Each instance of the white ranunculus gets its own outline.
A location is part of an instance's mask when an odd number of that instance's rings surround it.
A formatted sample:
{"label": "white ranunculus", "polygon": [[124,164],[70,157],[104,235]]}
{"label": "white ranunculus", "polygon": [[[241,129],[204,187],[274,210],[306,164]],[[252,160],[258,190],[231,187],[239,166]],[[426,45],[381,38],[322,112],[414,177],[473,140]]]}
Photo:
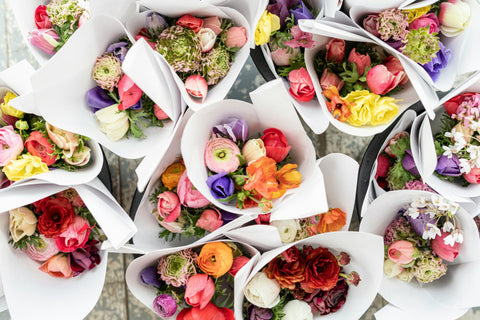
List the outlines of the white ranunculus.
{"label": "white ranunculus", "polygon": [[34,213],[29,209],[25,207],[21,207],[9,211],[10,215],[9,225],[9,229],[12,236],[14,242],[17,242],[25,236],[32,236],[35,232],[37,223],[37,219]]}
{"label": "white ranunculus", "polygon": [[266,156],[266,150],[262,139],[249,139],[245,144],[242,149],[242,154],[244,157],[248,165],[261,158]]}
{"label": "white ranunculus", "polygon": [[298,231],[300,229],[300,225],[297,219],[289,219],[287,220],[279,220],[273,221],[272,220],[271,225],[275,226],[278,230],[282,243],[290,243],[294,241]]}
{"label": "white ranunculus", "polygon": [[388,278],[392,278],[398,275],[403,272],[404,268],[399,265],[391,260],[390,259],[386,259],[383,267],[384,273]]}
{"label": "white ranunculus", "polygon": [[278,304],[280,300],[279,294],[281,289],[280,285],[276,279],[269,279],[264,272],[258,272],[249,282],[246,286],[243,291],[246,299],[251,303],[258,307],[265,308],[271,308]]}
{"label": "white ranunculus", "polygon": [[214,31],[212,29],[208,28],[203,28],[198,32],[197,36],[199,37],[202,50],[202,52],[207,52],[212,49],[215,43],[216,39],[216,35]]}
{"label": "white ranunculus", "polygon": [[99,130],[106,134],[107,138],[113,141],[119,140],[124,137],[127,132],[129,128],[129,121],[128,116],[126,112],[119,112],[117,103],[108,107],[99,110],[95,112],[95,116],[99,122]]}
{"label": "white ranunculus", "polygon": [[284,315],[281,320],[311,320],[313,319],[313,315],[310,307],[309,304],[303,301],[297,300],[291,300],[284,306],[283,311]]}
{"label": "white ranunculus", "polygon": [[412,280],[414,276],[412,272],[407,269],[404,269],[401,273],[397,275],[397,278],[401,280],[406,282],[410,282]]}
{"label": "white ranunculus", "polygon": [[85,146],[84,146],[82,151],[75,150],[71,156],[67,158],[67,154],[64,153],[66,157],[64,158],[65,162],[71,165],[78,166],[82,166],[86,165],[89,161],[91,156],[91,149]]}

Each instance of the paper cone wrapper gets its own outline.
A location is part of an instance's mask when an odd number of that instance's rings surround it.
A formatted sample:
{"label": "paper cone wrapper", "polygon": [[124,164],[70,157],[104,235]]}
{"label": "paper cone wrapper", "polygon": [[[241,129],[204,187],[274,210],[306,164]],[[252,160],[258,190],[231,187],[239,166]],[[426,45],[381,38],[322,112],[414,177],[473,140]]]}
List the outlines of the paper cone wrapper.
{"label": "paper cone wrapper", "polygon": [[263,253],[245,282],[243,284],[240,297],[236,297],[236,302],[239,301],[238,305],[235,309],[235,319],[242,319],[242,309],[244,297],[243,290],[253,276],[264,268],[267,264],[281,253],[294,245],[301,249],[304,245],[310,245],[315,248],[320,247],[328,248],[335,255],[345,251],[351,258],[350,264],[344,267],[346,273],[356,271],[360,275],[361,281],[357,287],[350,285],[345,304],[337,312],[324,316],[314,315],[313,319],[358,319],[368,308],[374,299],[380,287],[383,262],[383,242],[381,238],[374,235],[358,232],[352,232],[340,231],[321,234]]}
{"label": "paper cone wrapper", "polygon": [[[105,16],[98,16],[89,21],[73,34],[68,42],[50,61],[32,76],[32,82],[33,92],[38,109],[48,122],[60,128],[86,136],[98,142],[120,156],[128,159],[139,158],[153,152],[169,142],[177,120],[165,121],[163,128],[157,127],[151,127],[143,129],[146,139],[124,138],[118,141],[111,141],[99,129],[99,124],[86,101],[86,92],[97,85],[91,75],[97,57],[102,55],[110,44],[117,42],[122,36],[128,36],[133,43],[133,38],[129,35],[120,21],[114,18]],[[181,114],[180,110],[176,113],[168,107],[181,109],[181,105],[170,106],[158,101],[153,100],[168,114]],[[150,78],[151,74],[146,74],[147,79],[153,82],[158,79]]]}
{"label": "paper cone wrapper", "polygon": [[[391,8],[392,7],[400,7],[407,0],[396,0],[387,2],[380,0],[369,0],[368,4],[380,11]],[[365,1],[361,0],[344,0],[343,9],[343,11],[348,12],[353,7],[361,6],[365,5]]]}
{"label": "paper cone wrapper", "polygon": [[[448,308],[467,308],[480,305],[480,298],[477,293],[476,289],[480,282],[479,272],[480,242],[478,230],[471,216],[461,206],[456,215],[459,220],[462,229],[464,240],[460,247],[459,253],[454,262],[449,264],[447,274],[432,283],[420,285],[415,279],[408,283],[395,278],[388,278],[383,275],[382,285],[379,293],[390,303],[401,309],[408,310],[413,313],[427,314],[433,310],[438,311]],[[389,192],[377,198],[369,207],[360,224],[360,231],[372,233],[383,237],[386,228],[395,218],[400,209],[408,207],[409,203],[417,196],[431,197],[431,193],[422,191],[410,190],[402,190]],[[455,291],[455,295],[450,294]]]}
{"label": "paper cone wrapper", "polygon": [[163,229],[155,218],[152,213],[156,208],[156,204],[151,203],[149,199],[156,188],[163,172],[173,163],[177,161],[181,156],[180,143],[184,128],[187,121],[194,112],[188,110],[181,122],[170,145],[162,157],[158,159],[151,179],[146,189],[136,212],[134,221],[137,227],[141,232],[136,233],[133,239],[136,248],[140,248],[146,252],[150,252],[162,248],[185,246],[197,241],[204,242],[218,238],[225,232],[231,229],[239,227],[252,220],[254,217],[247,215],[243,215],[214,231],[199,239],[198,238],[182,236],[180,241],[178,235],[174,241],[168,242],[158,236]]}
{"label": "paper cone wrapper", "polygon": [[[228,7],[214,6],[216,5],[203,1],[198,1],[194,2],[187,0],[167,0],[161,1],[143,0],[138,2],[150,10],[171,18],[177,18],[185,14],[190,14],[200,18],[212,16],[217,16],[231,20],[235,26],[241,27],[245,27],[247,31],[247,36],[251,34],[250,25],[246,18],[236,10]],[[153,50],[149,52],[150,59],[156,60],[158,65],[152,68],[160,67],[165,70],[168,69],[171,74],[178,89],[189,107],[196,111],[206,105],[211,103],[220,101],[225,97],[237,78],[250,53],[248,45],[244,45],[235,55],[228,74],[215,85],[210,87],[207,95],[203,102],[198,99],[193,98],[187,93],[184,83],[172,68],[168,64],[164,58]],[[144,17],[146,13],[131,16],[126,24],[128,31],[135,36],[141,28],[147,26]]]}
{"label": "paper cone wrapper", "polygon": [[[29,33],[34,30],[38,29],[35,24],[35,10],[40,5],[48,5],[52,0],[13,0],[8,2],[13,11],[20,31],[28,47],[37,61],[42,65],[46,64],[50,60],[52,56],[47,54],[38,48],[30,44],[29,37]],[[135,7],[135,0],[88,0],[90,16],[93,17],[100,15],[109,15],[124,21],[126,15],[131,8]]]}
{"label": "paper cone wrapper", "polygon": [[428,311],[428,314],[422,314],[409,312],[409,310],[403,310],[398,308],[391,304],[388,304],[375,313],[375,320],[396,320],[413,319],[421,317],[425,319],[448,320],[461,318],[460,317],[468,311],[468,309],[463,309],[449,308],[446,306],[440,310],[433,309]]}
{"label": "paper cone wrapper", "polygon": [[[320,79],[315,70],[315,58],[319,51],[325,48],[329,41],[334,38],[342,39],[348,42],[373,42],[364,36],[339,29],[336,29],[331,26],[319,23],[315,21],[309,21],[307,25],[301,24],[302,29],[308,30],[314,34],[313,40],[317,42],[313,48],[305,50],[305,62],[309,73],[314,85],[321,108],[328,119],[336,128],[348,134],[358,136],[370,136],[382,132],[404,111],[411,105],[418,101],[418,97],[414,89],[414,85],[411,80],[405,84],[403,89],[398,93],[391,96],[402,101],[398,103],[399,109],[397,116],[392,119],[387,123],[376,126],[367,125],[358,127],[350,125],[348,122],[342,122],[334,118],[332,114],[328,111],[325,98],[322,94],[322,90],[320,84]],[[390,49],[386,48],[388,53],[394,55]]]}
{"label": "paper cone wrapper", "polygon": [[[127,285],[129,289],[135,297],[151,310],[153,311],[153,301],[157,295],[155,287],[143,283],[140,277],[140,274],[142,270],[148,267],[157,265],[159,259],[163,256],[170,254],[189,248],[194,248],[201,247],[203,244],[192,244],[186,246],[174,248],[168,248],[154,251],[146,254],[136,259],[128,266],[125,277]],[[250,257],[250,261],[239,270],[235,276],[234,296],[235,302],[235,308],[241,308],[241,302],[237,300],[241,295],[242,288],[251,270],[258,260],[260,256],[259,252],[254,247],[241,243],[234,243],[241,246],[243,254]],[[174,316],[165,319],[176,319],[178,312]],[[229,240],[217,240],[220,241],[231,241]]]}
{"label": "paper cone wrapper", "polygon": [[[329,208],[339,208],[346,213],[346,224],[340,231],[348,231],[353,213],[358,171],[358,163],[351,158],[343,154],[336,153],[332,153],[318,160],[317,163],[323,175],[328,205]],[[234,240],[251,244],[262,252],[274,249],[285,245],[281,240],[278,230],[275,226],[255,224],[244,227],[231,230],[224,234]],[[298,219],[297,215],[302,217],[301,210],[281,214],[286,219]],[[284,211],[281,207],[278,211]],[[317,214],[323,213],[319,210]]]}
{"label": "paper cone wrapper", "polygon": [[1,312],[7,309],[6,299],[5,298],[4,294],[3,285],[1,279],[1,274],[0,276],[0,312]]}
{"label": "paper cone wrapper", "polygon": [[[302,174],[302,182],[298,188],[289,190],[282,198],[273,200],[272,219],[282,219],[282,212],[292,212],[302,208],[304,218],[328,210],[322,174],[315,163],[315,152],[312,143],[306,134],[293,108],[286,97],[280,79],[268,83],[251,93],[253,105],[242,101],[234,100],[227,100],[210,105],[195,113],[186,125],[182,139],[182,154],[189,178],[195,187],[216,206],[222,209],[233,213],[255,215],[261,213],[260,208],[237,209],[233,203],[223,204],[213,197],[206,183],[208,172],[204,160],[204,151],[206,143],[210,139],[212,127],[223,122],[226,118],[233,117],[244,119],[249,127],[250,137],[256,137],[257,133],[262,133],[264,129],[275,128],[281,130],[292,147],[290,153],[292,157],[292,162],[298,165],[297,170]],[[282,206],[283,210],[279,211]]]}
{"label": "paper cone wrapper", "polygon": [[343,4],[343,0],[325,0],[325,8],[324,13],[325,17],[333,18],[336,14],[341,8]]}

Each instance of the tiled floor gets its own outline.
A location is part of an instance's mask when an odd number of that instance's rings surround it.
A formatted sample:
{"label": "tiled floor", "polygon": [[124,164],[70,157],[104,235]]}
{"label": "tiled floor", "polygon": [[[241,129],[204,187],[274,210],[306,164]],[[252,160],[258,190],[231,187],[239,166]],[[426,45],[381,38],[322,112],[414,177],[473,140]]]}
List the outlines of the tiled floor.
{"label": "tiled floor", "polygon": [[[110,254],[108,260],[108,266],[105,284],[102,294],[96,306],[86,319],[93,320],[141,320],[157,319],[156,315],[134,298],[126,286],[124,279],[124,271],[133,258],[132,255]],[[28,51],[14,20],[13,14],[5,0],[0,0],[0,71],[22,60],[26,59],[37,67],[38,65]],[[371,138],[362,138],[345,135],[331,126],[324,135],[318,136],[308,130],[317,151],[317,157],[333,152],[344,153],[360,161],[367,144]],[[139,161],[122,159],[106,150],[107,160],[111,170],[113,186],[113,194],[125,210],[128,212],[136,186],[136,177],[134,171]],[[259,86],[264,82],[250,59],[249,59],[238,79],[227,97],[248,101],[248,93]],[[373,304],[361,319],[374,319],[373,313],[385,304],[384,300],[378,295]],[[480,311],[471,311],[460,319],[465,320],[480,319]],[[358,221],[355,215],[351,230],[358,230]],[[0,320],[10,319],[8,312],[2,312],[0,316]]]}

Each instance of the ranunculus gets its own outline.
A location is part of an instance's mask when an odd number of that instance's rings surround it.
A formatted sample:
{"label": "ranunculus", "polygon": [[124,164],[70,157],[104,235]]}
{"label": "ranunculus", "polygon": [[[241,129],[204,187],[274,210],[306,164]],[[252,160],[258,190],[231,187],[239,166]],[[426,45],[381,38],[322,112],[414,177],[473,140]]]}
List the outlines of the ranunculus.
{"label": "ranunculus", "polygon": [[203,20],[201,19],[188,14],[181,16],[177,21],[176,24],[185,28],[188,28],[192,30],[196,33],[198,33],[201,29],[203,25]]}
{"label": "ranunculus", "polygon": [[454,242],[453,246],[449,244],[445,244],[445,243],[444,239],[451,234],[443,231],[441,231],[441,235],[436,237],[435,238],[431,240],[431,246],[434,252],[441,258],[447,261],[452,262],[453,262],[456,257],[458,256],[459,250],[459,244],[458,242]]}
{"label": "ranunculus", "polygon": [[40,5],[36,8],[35,13],[35,24],[38,29],[48,29],[52,28],[52,23],[49,19],[48,14],[46,10],[47,7],[44,5]]}
{"label": "ranunculus", "polygon": [[20,156],[18,160],[12,160],[2,169],[9,181],[18,181],[38,174],[45,173],[49,171],[48,166],[38,157],[26,154]]}
{"label": "ranunculus", "polygon": [[54,148],[47,138],[43,136],[41,132],[37,131],[33,131],[30,135],[26,140],[24,144],[30,154],[38,157],[49,166],[55,163],[57,159],[57,155],[53,155],[54,151]]}
{"label": "ranunculus", "polygon": [[266,155],[266,150],[262,139],[249,139],[245,144],[242,149],[242,154],[244,157],[247,163],[247,165],[249,165],[260,158],[265,157]]}
{"label": "ranunculus", "polygon": [[185,170],[185,165],[181,162],[176,162],[168,166],[162,174],[161,179],[162,182],[165,187],[170,190],[177,187],[179,181]]}
{"label": "ranunculus", "polygon": [[255,274],[245,287],[243,291],[246,299],[251,303],[258,307],[265,308],[271,308],[278,304],[280,300],[280,296],[279,296],[281,288],[280,285],[276,279],[271,279],[267,276],[265,272],[259,272]]}
{"label": "ranunculus", "polygon": [[246,30],[244,27],[232,27],[227,31],[226,36],[225,45],[229,48],[236,48],[234,47],[240,48],[244,46],[247,41],[247,37]]}
{"label": "ranunculus", "polygon": [[234,183],[232,179],[228,176],[226,172],[222,172],[208,177],[206,182],[211,192],[212,196],[216,199],[224,199],[232,195],[234,191]]}
{"label": "ranunculus", "polygon": [[37,211],[42,213],[38,219],[37,227],[40,233],[44,235],[48,238],[56,238],[62,234],[74,222],[75,214],[71,202],[67,199],[58,195],[56,198],[44,198],[38,202]]}
{"label": "ranunculus", "polygon": [[383,270],[385,275],[389,278],[391,278],[395,277],[401,273],[403,272],[404,268],[390,259],[386,259],[384,262]]}
{"label": "ranunculus", "polygon": [[206,28],[201,28],[197,35],[199,37],[202,50],[203,53],[210,51],[213,47],[215,43],[217,37],[215,33],[212,29]]}
{"label": "ranunculus", "polygon": [[177,187],[177,194],[179,198],[181,203],[186,206],[192,208],[199,208],[204,207],[210,204],[210,201],[202,195],[199,191],[194,188],[187,175],[187,171],[185,170],[179,180]]}
{"label": "ranunculus", "polygon": [[34,213],[29,209],[25,207],[20,207],[9,211],[9,230],[14,242],[17,242],[24,237],[33,235],[35,232],[37,223],[37,219]]}
{"label": "ranunculus", "polygon": [[367,32],[368,32],[377,37],[381,36],[380,35],[380,34],[377,29],[378,29],[378,18],[379,18],[378,14],[369,14],[363,21],[363,26]]}
{"label": "ranunculus", "polygon": [[291,148],[288,144],[287,140],[284,135],[283,132],[275,128],[270,128],[263,131],[263,135],[261,138],[264,144],[266,151],[267,157],[271,158],[278,163],[285,159],[289,152]]}
{"label": "ranunculus", "polygon": [[177,287],[185,286],[187,282],[189,277],[197,273],[195,265],[198,257],[197,254],[190,249],[186,249],[161,257],[158,263],[157,267],[158,273],[163,281],[167,284]]}
{"label": "ranunculus", "polygon": [[320,81],[320,85],[322,89],[322,90],[326,90],[329,86],[335,86],[339,92],[343,87],[344,85],[344,81],[338,76],[334,73],[329,70],[331,69],[325,68],[323,72]]}
{"label": "ranunculus", "polygon": [[[351,63],[356,65],[358,75],[361,77],[364,73],[367,67],[371,66],[371,59],[368,53],[364,55],[360,53],[356,52],[356,48],[353,48],[350,52],[347,61]],[[340,91],[341,87],[337,89]],[[325,89],[327,88],[323,88],[321,89]]]}
{"label": "ranunculus", "polygon": [[437,164],[435,170],[438,174],[446,176],[458,176],[462,175],[461,171],[460,170],[460,162],[457,156],[453,154],[449,157],[444,155],[440,155],[437,159]]}
{"label": "ranunculus", "polygon": [[59,249],[57,248],[55,240],[51,238],[47,238],[40,233],[40,238],[36,241],[34,245],[27,242],[27,248],[25,252],[31,259],[42,262],[47,260],[58,253]]}
{"label": "ranunculus", "polygon": [[229,271],[233,263],[233,255],[232,248],[226,244],[222,242],[212,242],[206,244],[202,246],[200,253],[197,260],[198,266],[203,272],[216,278],[220,277]]}
{"label": "ranunculus", "polygon": [[277,168],[276,167],[276,162],[271,158],[267,157],[263,157],[248,165],[246,170],[248,175],[248,179],[243,186],[245,190],[255,190],[260,196],[271,200],[274,193],[278,191],[278,182],[275,176]]}
{"label": "ranunculus", "polygon": [[236,156],[241,154],[239,148],[234,142],[229,139],[223,138],[211,138],[207,143],[205,147],[204,158],[206,166],[212,171],[216,173],[224,172],[228,173],[232,172],[236,170],[240,164],[239,158]]}
{"label": "ranunculus", "polygon": [[47,133],[52,142],[60,148],[64,150],[69,150],[73,151],[79,144],[79,140],[77,135],[68,131],[56,127],[46,122],[46,127]]}
{"label": "ranunculus", "polygon": [[340,270],[336,257],[326,248],[319,247],[314,249],[306,256],[305,281],[301,284],[303,289],[307,292],[311,293],[315,289],[319,289],[326,291],[331,289],[336,286]]}
{"label": "ranunculus", "polygon": [[437,17],[434,13],[429,13],[424,15],[423,15],[415,20],[409,24],[409,30],[414,29],[422,28],[425,27],[429,27],[429,33],[438,33],[439,29],[439,21]]}
{"label": "ranunculus", "polygon": [[264,271],[267,276],[272,279],[276,279],[280,285],[282,289],[286,288],[290,290],[294,290],[297,283],[300,283],[305,280],[305,258],[303,254],[299,254],[298,259],[290,261],[281,257],[277,257],[270,261]]}
{"label": "ranunculus", "polygon": [[299,69],[290,71],[288,78],[290,86],[289,93],[296,99],[303,102],[307,102],[312,100],[315,95],[315,90],[310,76],[307,70],[303,66]]}
{"label": "ranunculus", "polygon": [[61,253],[53,256],[49,259],[39,267],[39,270],[48,274],[54,277],[63,278],[70,278],[73,276],[73,272],[70,266],[67,255]]}
{"label": "ranunculus", "polygon": [[413,175],[419,175],[419,172],[414,160],[412,153],[410,149],[406,149],[405,152],[405,154],[402,160],[402,164],[403,168]]}
{"label": "ranunculus", "polygon": [[21,136],[15,132],[13,127],[11,125],[0,128],[0,167],[6,166],[10,161],[15,159],[22,153],[23,149],[23,141]]}
{"label": "ranunculus", "polygon": [[267,10],[265,10],[259,20],[256,27],[255,32],[255,43],[257,46],[265,44],[269,42],[271,33],[280,29],[280,18],[276,15],[271,13]]}
{"label": "ranunculus", "polygon": [[393,242],[388,249],[388,255],[389,259],[396,263],[400,265],[406,265],[410,263],[410,262],[414,260],[413,256],[415,251],[415,247],[413,245],[410,241],[402,240]]}
{"label": "ranunculus", "polygon": [[53,55],[56,51],[56,47],[58,47],[60,38],[57,34],[54,29],[50,29],[44,28],[46,29],[38,29],[30,31],[29,38],[30,44],[38,48],[44,52],[49,55]]}
{"label": "ranunculus", "polygon": [[249,131],[248,126],[245,120],[233,117],[227,119],[221,124],[217,125],[212,128],[213,133],[222,135],[229,138],[235,142],[240,141],[245,141],[248,137]]}
{"label": "ranunculus", "polygon": [[98,247],[96,245],[100,242],[96,240],[89,240],[83,248],[79,248],[70,254],[70,263],[73,273],[74,277],[79,275],[85,271],[93,269],[96,266],[100,264],[101,260]]}
{"label": "ranunculus", "polygon": [[213,302],[209,302],[205,308],[201,309],[197,307],[183,309],[177,316],[176,320],[202,320],[206,319],[221,320],[234,320],[234,314],[232,310],[228,308],[221,308],[217,307]]}
{"label": "ranunculus", "polygon": [[168,114],[161,109],[157,104],[154,104],[154,113],[155,117],[159,120],[165,120],[169,118]]}
{"label": "ranunculus", "polygon": [[153,304],[153,308],[154,310],[157,314],[158,315],[163,318],[167,318],[171,317],[176,313],[177,309],[177,303],[173,297],[167,294],[160,294],[154,299]]}
{"label": "ranunculus", "polygon": [[65,252],[72,252],[80,248],[83,248],[88,240],[90,233],[91,228],[90,227],[88,221],[80,216],[75,216],[73,223],[69,225],[67,229],[58,236],[55,240],[58,247],[60,251]]}
{"label": "ranunculus", "polygon": [[206,274],[197,274],[191,276],[187,281],[185,293],[184,298],[187,303],[194,307],[198,307],[201,309],[205,308],[213,296],[215,292],[215,286],[211,278]]}
{"label": "ranunculus", "polygon": [[450,99],[446,102],[444,104],[445,111],[447,112],[449,116],[451,116],[456,113],[457,110],[459,105],[467,98],[472,96],[476,94],[472,92],[465,92],[467,93],[460,94]]}
{"label": "ranunculus", "polygon": [[399,85],[403,85],[404,84],[408,81],[408,77],[399,59],[393,56],[389,56],[383,60],[382,64],[386,66],[389,72],[390,71],[394,75],[398,73],[403,72],[403,75],[400,82],[399,81]]}
{"label": "ranunculus", "polygon": [[198,227],[203,229],[209,232],[213,232],[219,228],[223,225],[222,215],[218,210],[214,209],[207,209],[202,212],[202,213],[200,217],[197,221],[195,225]]}
{"label": "ranunculus", "polygon": [[164,28],[168,27],[168,24],[163,17],[163,16],[156,12],[150,11],[152,12],[147,13],[146,18],[145,16],[146,21],[146,25],[149,30],[153,31],[156,36],[159,36]]}
{"label": "ranunculus", "polygon": [[300,48],[296,47],[297,48],[281,48],[277,45],[270,43],[269,43],[271,51],[271,56],[272,60],[276,66],[286,66],[290,65],[290,59],[296,58],[299,53],[300,55]]}
{"label": "ranunculus", "polygon": [[203,27],[212,29],[215,33],[217,35],[219,35],[222,31],[221,27],[222,23],[222,19],[217,16],[210,16],[212,17],[203,18]]}
{"label": "ranunculus", "polygon": [[467,182],[474,184],[479,184],[480,182],[480,168],[474,167],[472,167],[470,171],[468,173],[464,173],[463,176]]}
{"label": "ranunculus", "polygon": [[187,92],[188,93],[194,97],[197,98],[201,99],[202,103],[206,97],[208,90],[208,85],[205,79],[201,76],[197,74],[196,75],[192,75],[187,78],[185,82],[185,88]]}
{"label": "ranunculus", "polygon": [[75,207],[85,207],[85,204],[80,196],[74,188],[70,188],[56,194],[58,195],[67,198],[73,205]]}
{"label": "ranunculus", "polygon": [[125,110],[132,107],[136,109],[134,106],[140,102],[140,109],[141,107],[141,98],[143,91],[125,74],[121,79],[118,84],[118,92],[121,103],[118,106],[118,110]]}
{"label": "ranunculus", "polygon": [[374,94],[383,95],[387,93],[397,87],[404,78],[404,71],[399,71],[395,73],[390,72],[385,65],[377,65],[368,71],[366,78],[368,87]]}
{"label": "ranunculus", "polygon": [[331,62],[333,62],[337,64],[341,63],[344,57],[345,51],[345,41],[341,39],[338,39],[334,38],[329,41],[326,46],[326,59]]}
{"label": "ranunculus", "polygon": [[309,303],[313,314],[326,315],[338,311],[345,303],[349,288],[347,281],[343,277],[338,280],[335,286],[331,289],[327,291],[316,290],[311,295],[306,297],[305,301]]}
{"label": "ranunculus", "polygon": [[99,123],[99,130],[104,133],[110,141],[117,141],[124,137],[127,132],[129,128],[129,121],[128,116],[126,112],[119,112],[118,106],[119,105],[115,104],[108,107],[102,109],[95,112],[95,117]]}
{"label": "ranunculus", "polygon": [[276,227],[279,233],[282,243],[290,243],[294,241],[297,233],[300,228],[300,225],[297,219],[289,219],[287,220],[276,220],[271,222],[270,224]]}
{"label": "ranunculus", "polygon": [[470,7],[467,3],[460,0],[449,0],[441,3],[438,17],[440,22],[440,30],[442,34],[448,37],[452,37],[456,36],[465,30],[469,22],[471,13]]}
{"label": "ranunculus", "polygon": [[304,301],[296,300],[290,300],[284,307],[282,311],[284,315],[281,320],[312,320],[313,318],[312,309],[308,303]]}
{"label": "ranunculus", "polygon": [[181,209],[181,205],[178,196],[174,193],[170,191],[166,191],[158,195],[157,208],[157,215],[156,213],[157,220],[159,216],[163,222],[164,221],[168,223],[176,220],[180,214]]}
{"label": "ranunculus", "polygon": [[65,156],[64,161],[69,164],[75,166],[84,166],[90,161],[91,153],[91,149],[88,147],[84,146],[82,150],[80,152],[79,148],[75,149],[74,153],[73,154],[69,151],[64,150],[63,153]]}
{"label": "ranunculus", "polygon": [[233,260],[232,266],[228,272],[232,277],[236,277],[235,276],[240,269],[247,264],[250,260],[248,257],[242,255],[242,256],[235,257]]}
{"label": "ranunculus", "polygon": [[328,211],[317,216],[319,219],[317,227],[317,232],[322,233],[338,231],[346,225],[346,213],[339,208],[332,208]]}

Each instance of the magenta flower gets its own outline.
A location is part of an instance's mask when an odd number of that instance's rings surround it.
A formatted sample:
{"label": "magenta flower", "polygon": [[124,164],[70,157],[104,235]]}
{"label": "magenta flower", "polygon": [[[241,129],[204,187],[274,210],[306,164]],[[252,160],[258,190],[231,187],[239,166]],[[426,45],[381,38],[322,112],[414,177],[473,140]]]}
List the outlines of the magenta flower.
{"label": "magenta flower", "polygon": [[286,42],[285,44],[293,48],[300,47],[307,48],[311,48],[315,46],[316,42],[312,40],[312,34],[307,32],[303,32],[298,25],[296,25],[290,29],[293,39]]}

